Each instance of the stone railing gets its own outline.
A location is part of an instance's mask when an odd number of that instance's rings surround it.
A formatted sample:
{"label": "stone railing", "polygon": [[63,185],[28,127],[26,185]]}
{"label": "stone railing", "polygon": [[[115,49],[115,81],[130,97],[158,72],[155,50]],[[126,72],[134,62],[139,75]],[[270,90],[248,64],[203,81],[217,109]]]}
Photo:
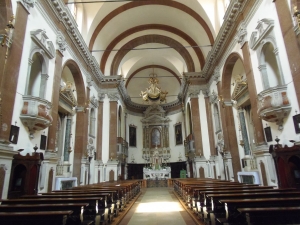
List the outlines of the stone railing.
{"label": "stone railing", "polygon": [[51,103],[44,99],[38,98],[40,97],[28,96],[23,96],[23,107],[21,111],[20,118],[23,124],[27,127],[28,127],[30,133],[30,137],[33,138],[33,132],[43,130],[50,126],[53,120],[51,115],[49,111],[51,109],[52,105]]}
{"label": "stone railing", "polygon": [[291,110],[290,102],[288,97],[287,94],[287,87],[288,86],[284,85],[282,86],[278,86],[267,89],[258,94],[258,115],[264,120],[270,122],[276,122],[277,125],[279,125],[279,130],[283,130],[283,119],[286,118]]}

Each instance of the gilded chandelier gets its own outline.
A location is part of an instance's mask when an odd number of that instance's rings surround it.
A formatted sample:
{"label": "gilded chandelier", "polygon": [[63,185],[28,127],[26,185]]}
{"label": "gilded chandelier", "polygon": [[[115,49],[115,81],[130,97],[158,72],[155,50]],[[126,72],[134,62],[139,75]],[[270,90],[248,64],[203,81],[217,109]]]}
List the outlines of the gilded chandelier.
{"label": "gilded chandelier", "polygon": [[145,90],[147,91],[141,91],[140,97],[141,96],[145,102],[149,102],[149,101],[153,102],[160,101],[160,103],[165,102],[166,102],[166,97],[168,93],[167,91],[161,91],[161,89],[158,85],[159,81],[157,77],[157,74],[153,73],[152,73],[148,76],[150,77],[148,81],[148,83],[151,85]]}

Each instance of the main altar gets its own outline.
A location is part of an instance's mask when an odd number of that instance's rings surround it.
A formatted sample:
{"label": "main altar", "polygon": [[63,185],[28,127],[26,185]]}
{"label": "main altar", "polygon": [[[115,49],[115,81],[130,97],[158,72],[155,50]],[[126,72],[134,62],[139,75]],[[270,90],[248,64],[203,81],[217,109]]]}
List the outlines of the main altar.
{"label": "main altar", "polygon": [[145,117],[141,121],[143,125],[143,152],[142,156],[145,161],[146,166],[143,169],[143,178],[149,180],[166,180],[171,177],[171,169],[168,165],[169,161],[171,157],[171,150],[169,146],[169,123],[171,120],[165,116],[165,111],[160,105],[154,104],[149,106],[145,112]]}

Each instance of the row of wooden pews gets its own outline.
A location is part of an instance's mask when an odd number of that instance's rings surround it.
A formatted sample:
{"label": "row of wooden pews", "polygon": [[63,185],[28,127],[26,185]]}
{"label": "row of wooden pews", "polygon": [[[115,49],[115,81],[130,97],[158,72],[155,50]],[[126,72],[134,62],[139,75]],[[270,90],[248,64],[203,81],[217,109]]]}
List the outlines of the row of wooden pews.
{"label": "row of wooden pews", "polygon": [[107,182],[96,184],[80,186],[66,190],[54,191],[50,193],[44,193],[36,195],[24,195],[20,198],[16,199],[2,199],[0,207],[0,225],[10,225],[14,224],[23,225],[91,225],[110,224],[115,218],[119,216],[119,212],[123,211],[128,203],[140,193],[142,181],[140,180],[129,180],[127,181],[123,181]]}
{"label": "row of wooden pews", "polygon": [[222,181],[214,179],[203,179],[191,178],[189,179],[177,179],[173,180],[174,190],[176,194],[186,205],[189,210],[200,220],[206,224],[213,225],[242,225],[291,224],[300,224],[300,190],[292,188],[280,189],[269,186],[250,185],[234,182],[226,181]]}

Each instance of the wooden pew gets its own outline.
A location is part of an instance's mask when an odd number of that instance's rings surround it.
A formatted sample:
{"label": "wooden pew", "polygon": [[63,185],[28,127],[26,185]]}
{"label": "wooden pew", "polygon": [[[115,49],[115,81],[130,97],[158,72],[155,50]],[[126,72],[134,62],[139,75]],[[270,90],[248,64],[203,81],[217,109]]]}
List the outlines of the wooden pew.
{"label": "wooden pew", "polygon": [[214,225],[218,217],[225,217],[226,213],[226,209],[223,201],[221,201],[225,199],[227,200],[231,200],[237,199],[238,201],[241,200],[249,199],[251,203],[251,201],[255,202],[255,199],[260,198],[273,199],[293,197],[296,198],[296,197],[300,197],[300,192],[298,191],[292,191],[288,192],[284,191],[279,191],[275,192],[266,192],[242,193],[244,192],[233,194],[227,194],[229,193],[221,194],[206,194],[207,198],[211,198],[211,206],[208,205],[204,207],[203,206],[204,216],[207,220],[210,220],[212,225]]}
{"label": "wooden pew", "polygon": [[78,224],[82,224],[83,220],[83,216],[82,213],[84,209],[88,206],[88,203],[69,203],[65,204],[22,204],[4,205],[0,205],[0,212],[24,212],[45,211],[63,211],[70,210],[73,212],[68,218],[67,224],[74,224],[74,225]]}
{"label": "wooden pew", "polygon": [[300,222],[300,207],[298,206],[293,206],[289,207],[279,207],[247,208],[239,208],[236,210],[245,216],[248,225],[254,225],[252,224],[258,225],[273,224],[271,225],[280,224],[299,224]]}
{"label": "wooden pew", "polygon": [[262,207],[266,208],[273,207],[280,207],[285,206],[283,207],[295,206],[299,206],[300,200],[300,195],[299,197],[279,198],[266,198],[246,199],[224,199],[220,200],[220,203],[224,205],[225,209],[226,212],[225,217],[227,221],[233,221],[238,213],[237,209],[240,208],[246,208],[244,207],[251,208]]}
{"label": "wooden pew", "polygon": [[[5,205],[26,204],[56,204],[77,203],[88,203],[89,205],[85,209],[83,213],[84,220],[102,221],[107,224],[108,219],[108,215],[109,209],[107,208],[101,208],[104,206],[100,206],[100,210],[98,210],[98,204],[99,202],[103,202],[103,197],[87,197],[61,198],[57,198],[53,196],[52,198],[26,198],[12,199],[8,199],[0,200],[1,201],[1,205]],[[102,204],[104,203],[99,203]],[[100,223],[99,221],[98,224]]]}
{"label": "wooden pew", "polygon": [[33,225],[65,225],[68,217],[73,213],[70,209],[65,211],[43,211],[21,212],[0,212],[0,217],[1,225]]}

